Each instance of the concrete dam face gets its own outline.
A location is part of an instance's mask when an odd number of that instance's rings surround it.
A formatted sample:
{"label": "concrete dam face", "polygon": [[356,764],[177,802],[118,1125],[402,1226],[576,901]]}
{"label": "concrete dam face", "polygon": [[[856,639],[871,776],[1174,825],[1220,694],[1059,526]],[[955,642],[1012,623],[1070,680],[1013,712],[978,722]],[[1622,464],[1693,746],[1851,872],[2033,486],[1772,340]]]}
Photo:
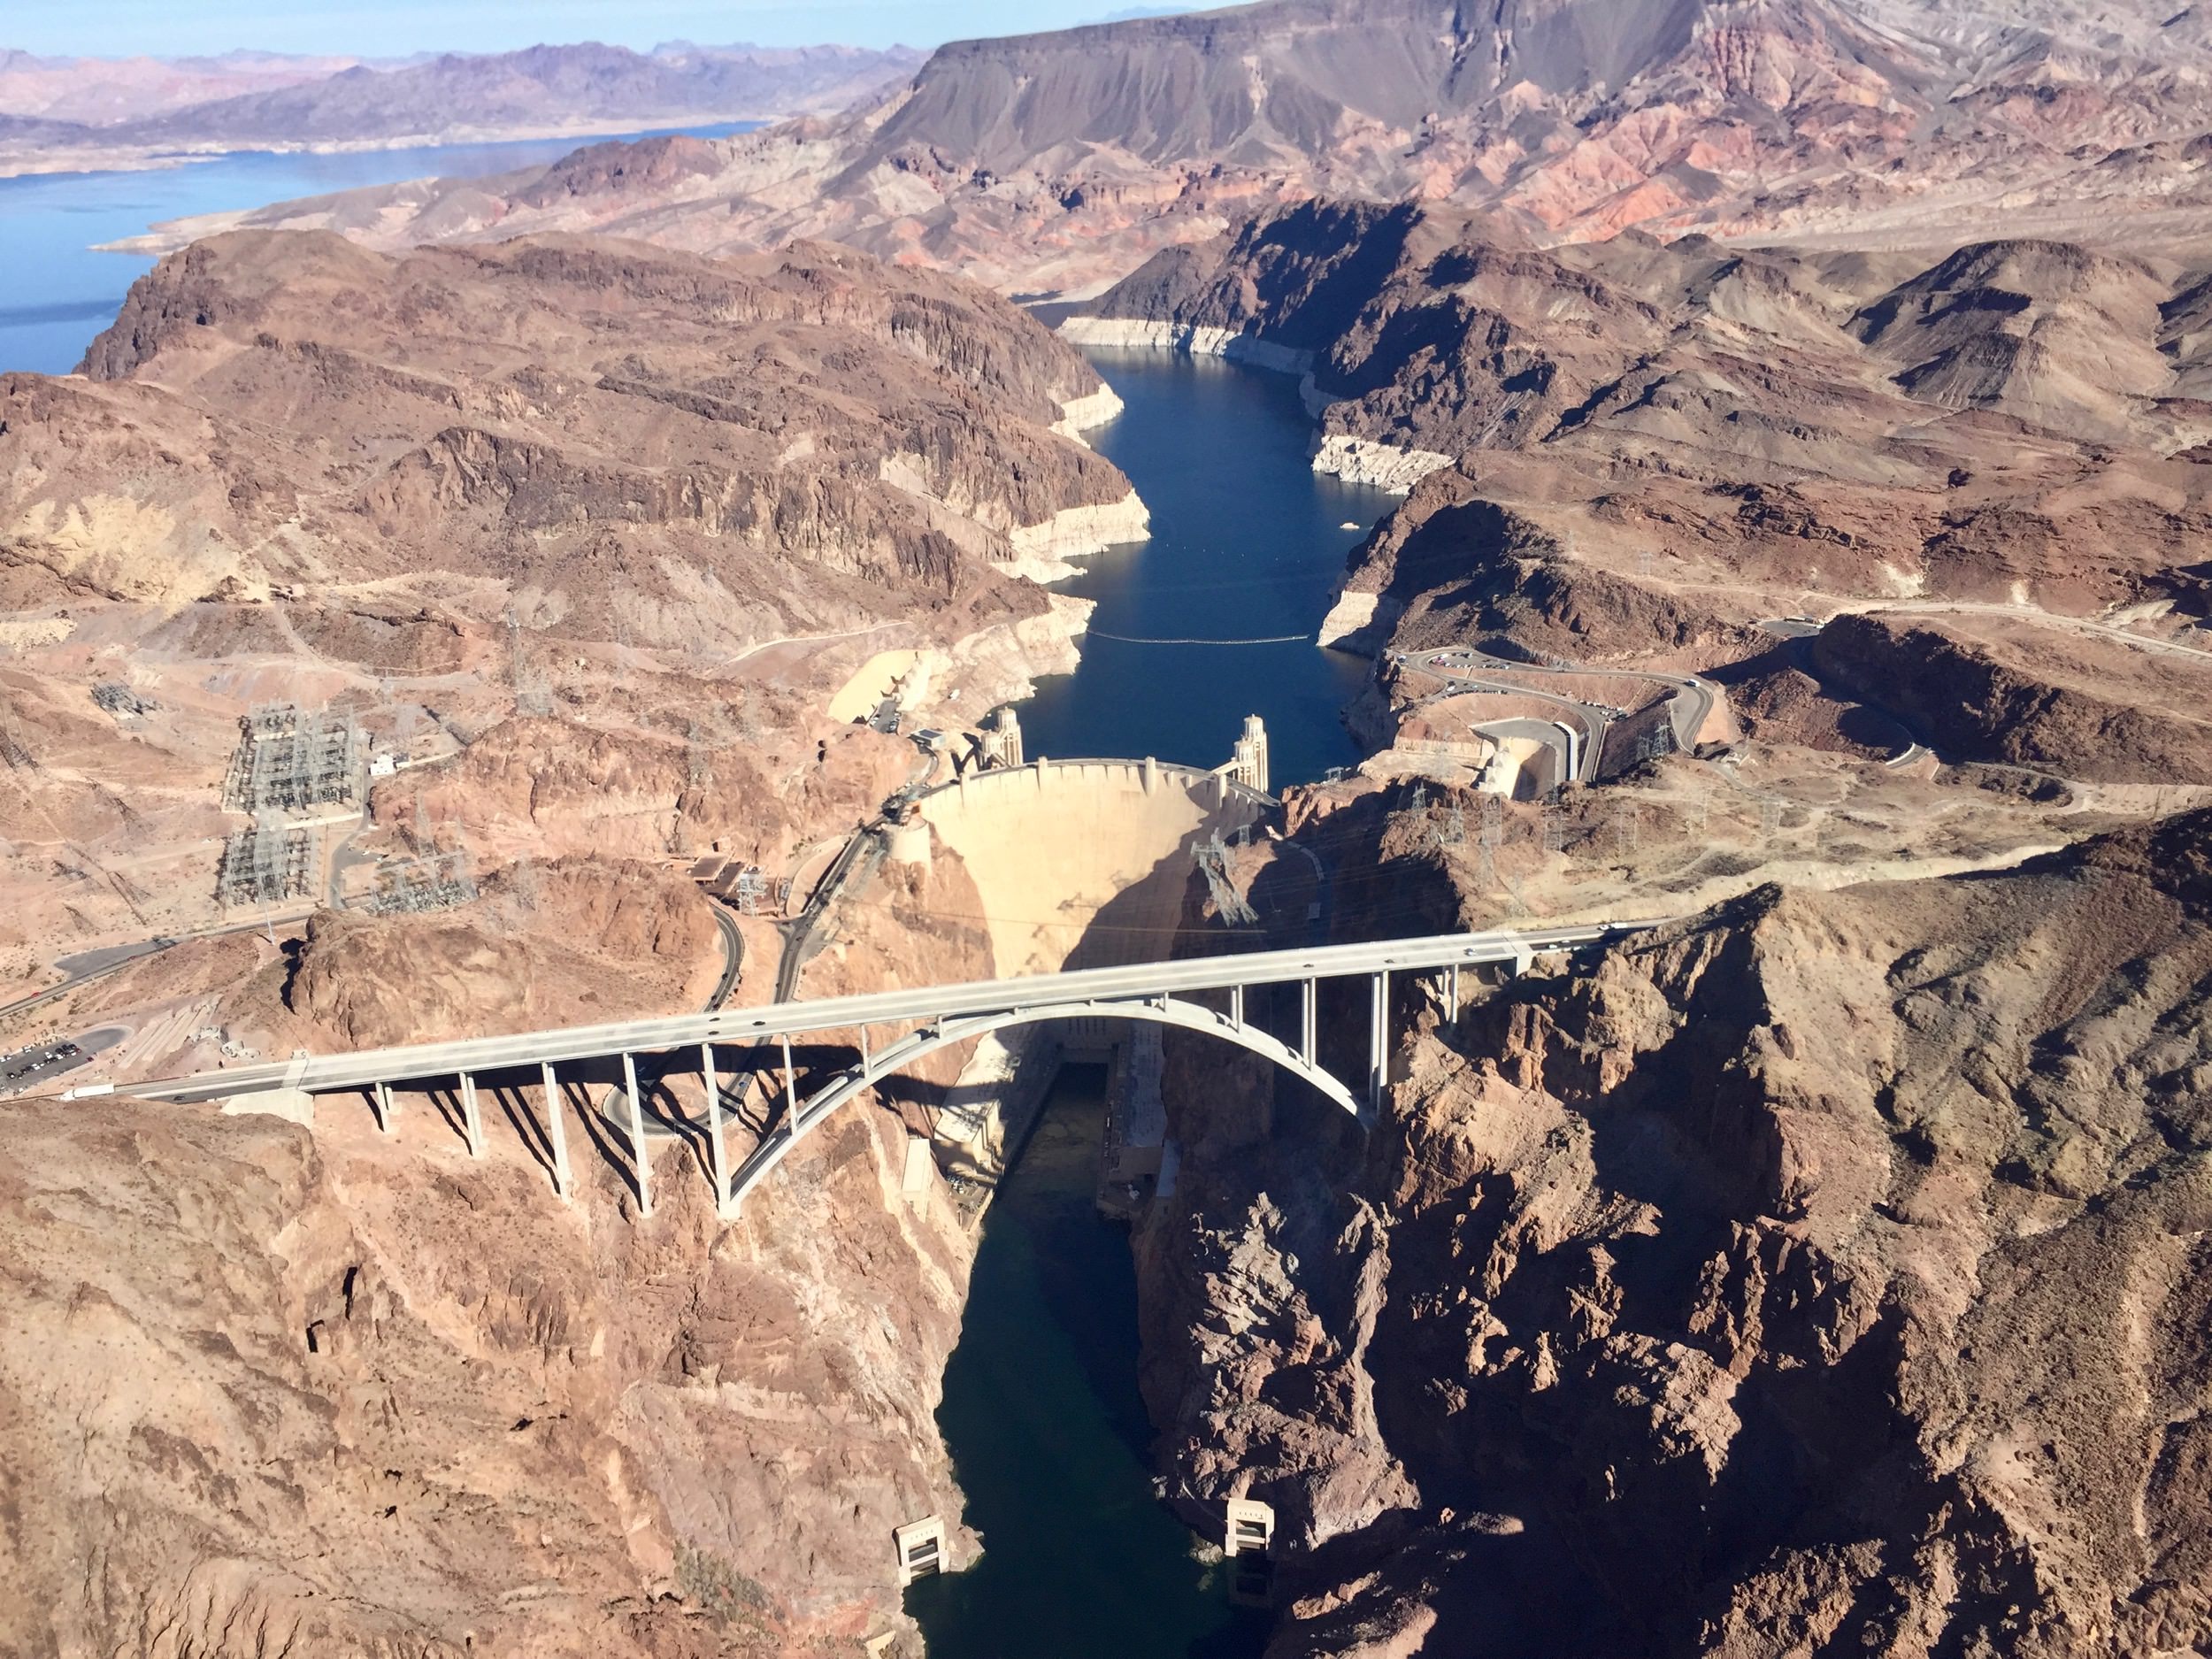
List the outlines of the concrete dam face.
{"label": "concrete dam face", "polygon": [[1261,818],[1266,797],[1219,774],[1150,761],[1049,761],[974,774],[921,798],[919,814],[941,845],[961,858],[981,896],[1000,977],[1165,959],[1171,951],[1194,865],[1193,849],[1218,833],[1225,838]]}

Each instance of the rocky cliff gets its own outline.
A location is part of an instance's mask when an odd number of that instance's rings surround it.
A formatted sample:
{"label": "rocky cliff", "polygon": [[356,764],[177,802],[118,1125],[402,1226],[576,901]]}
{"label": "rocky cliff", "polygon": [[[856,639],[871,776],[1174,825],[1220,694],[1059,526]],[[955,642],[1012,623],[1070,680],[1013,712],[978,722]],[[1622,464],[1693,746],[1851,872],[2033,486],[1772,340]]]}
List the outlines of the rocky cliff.
{"label": "rocky cliff", "polygon": [[[1819,674],[1824,694],[1952,755],[2038,763],[2084,780],[2194,781],[2204,765],[2195,695],[2211,662],[2196,624],[2211,616],[2195,549],[2208,523],[2192,280],[2172,268],[2070,243],[2014,240],[1970,245],[1939,258],[1726,248],[1701,237],[1532,247],[1486,220],[1443,208],[1316,202],[1262,215],[1214,242],[1164,251],[1064,326],[1079,339],[1152,329],[1159,341],[1301,369],[1318,425],[1315,466],[1381,480],[1396,465],[1409,499],[1354,556],[1331,635],[1411,649],[1487,640],[1513,653],[1586,664],[1642,659],[1727,671],[1748,702],[1786,701],[1791,674]],[[1764,620],[1892,611],[1917,643],[1874,661],[1875,623],[1850,621],[1816,653],[1776,655]],[[1943,691],[1908,689],[1924,673],[1946,680]]]}
{"label": "rocky cliff", "polygon": [[342,1119],[308,1131],[265,1116],[233,1119],[119,1100],[58,1117],[42,1105],[5,1108],[15,1160],[0,1181],[0,1388],[9,1447],[0,1641],[18,1652],[535,1654],[849,1653],[895,1626],[889,1529],[937,1506],[949,1477],[931,1415],[942,1360],[956,1334],[968,1246],[950,1209],[918,1210],[900,1195],[899,1135],[860,1116],[795,1162],[795,1198],[764,1196],[743,1227],[726,1233],[667,1154],[656,1218],[641,1228],[613,1171],[583,1152],[580,1197],[564,1208],[519,1154],[479,1164],[403,1130],[395,1146]]}
{"label": "rocky cliff", "polygon": [[1414,1033],[1398,1049],[1386,1119],[1368,1141],[1278,1089],[1274,1121],[1216,1111],[1217,1087],[1177,1097],[1181,1177],[1142,1234],[1152,1397],[1172,1487],[1195,1501],[1245,1489],[1274,1503],[1300,1550],[1273,1654],[1985,1652],[2024,1655],[2188,1651],[2212,1638],[2200,1425],[2212,1393],[2203,1235],[2212,1064],[2201,988],[2212,964],[2212,816],[2106,837],[1998,877],[1870,885],[1824,895],[1769,888],[1611,951],[1593,975],[1537,970],[1451,1014],[1420,986],[1398,992]]}
{"label": "rocky cliff", "polygon": [[1901,0],[1519,0],[1480,9],[1435,0],[1267,0],[1261,4],[941,47],[902,89],[840,119],[797,122],[726,142],[684,178],[653,181],[611,168],[588,189],[548,196],[541,181],[401,186],[283,207],[256,222],[325,224],[388,245],[589,225],[723,250],[764,247],[796,234],[833,236],[881,254],[972,271],[1010,290],[1089,293],[1164,245],[1207,238],[1261,207],[1318,196],[1454,203],[1486,211],[1537,240],[1592,240],[1640,225],[1662,235],[1811,236],[1883,247],[1955,242],[1962,229],[2185,242],[2203,227],[2208,204],[2194,146],[2208,122],[2202,73],[2212,48],[2195,12],[2046,0],[2022,9]]}

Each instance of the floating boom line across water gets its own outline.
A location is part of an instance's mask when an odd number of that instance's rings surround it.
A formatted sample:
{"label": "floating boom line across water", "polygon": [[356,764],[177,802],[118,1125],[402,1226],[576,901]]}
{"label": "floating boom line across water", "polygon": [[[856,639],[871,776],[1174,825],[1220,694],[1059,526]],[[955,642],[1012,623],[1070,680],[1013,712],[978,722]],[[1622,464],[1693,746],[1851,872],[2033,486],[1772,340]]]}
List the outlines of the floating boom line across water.
{"label": "floating boom line across water", "polygon": [[1314,636],[1303,633],[1291,635],[1230,639],[1134,637],[1093,629],[1087,631],[1087,637],[1141,645],[1251,646],[1290,642],[1302,642],[1310,640]]}

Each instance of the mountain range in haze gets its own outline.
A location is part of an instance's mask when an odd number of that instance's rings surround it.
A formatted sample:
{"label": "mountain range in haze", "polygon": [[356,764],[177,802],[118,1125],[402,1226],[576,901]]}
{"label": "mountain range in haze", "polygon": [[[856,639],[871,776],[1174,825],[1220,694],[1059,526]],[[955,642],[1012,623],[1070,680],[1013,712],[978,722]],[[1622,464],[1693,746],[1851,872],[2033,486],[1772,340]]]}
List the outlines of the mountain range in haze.
{"label": "mountain range in haze", "polygon": [[628,130],[635,127],[780,118],[843,109],[911,73],[923,54],[898,46],[884,51],[834,45],[792,49],[666,43],[648,53],[592,42],[483,55],[440,54],[381,61],[239,52],[205,58],[48,58],[0,50],[0,173],[76,168],[242,149],[357,147]]}
{"label": "mountain range in haze", "polygon": [[1969,234],[2187,239],[2212,222],[2205,135],[2212,133],[2212,26],[2195,12],[2048,0],[2001,8],[1979,0],[1509,0],[1479,12],[1448,0],[1267,0],[1261,4],[941,47],[902,89],[833,119],[800,120],[707,147],[679,141],[628,161],[572,158],[493,196],[467,185],[392,187],[254,221],[317,225],[402,242],[550,229],[606,229],[734,252],[814,235],[964,272],[1008,290],[1071,296],[1095,292],[1164,244],[1212,237],[1256,211],[1312,196],[1453,201],[1538,242],[1600,239],[1624,229],[1947,248]]}

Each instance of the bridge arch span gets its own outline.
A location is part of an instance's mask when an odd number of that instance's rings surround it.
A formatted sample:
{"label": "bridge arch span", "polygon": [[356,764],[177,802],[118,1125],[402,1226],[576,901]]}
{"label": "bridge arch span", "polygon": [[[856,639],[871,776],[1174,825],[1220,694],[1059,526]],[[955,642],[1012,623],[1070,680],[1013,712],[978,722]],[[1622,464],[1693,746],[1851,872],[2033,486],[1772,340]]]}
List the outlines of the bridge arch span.
{"label": "bridge arch span", "polygon": [[1142,1001],[1087,1002],[1002,1010],[942,1021],[919,1029],[853,1067],[811,1096],[764,1138],[733,1175],[726,1206],[732,1213],[810,1133],[874,1085],[927,1054],[1003,1029],[1062,1019],[1101,1018],[1149,1022],[1211,1035],[1235,1044],[1305,1079],[1358,1122],[1367,1121],[1360,1103],[1344,1084],[1299,1051],[1263,1030],[1195,1003],[1164,996]]}

